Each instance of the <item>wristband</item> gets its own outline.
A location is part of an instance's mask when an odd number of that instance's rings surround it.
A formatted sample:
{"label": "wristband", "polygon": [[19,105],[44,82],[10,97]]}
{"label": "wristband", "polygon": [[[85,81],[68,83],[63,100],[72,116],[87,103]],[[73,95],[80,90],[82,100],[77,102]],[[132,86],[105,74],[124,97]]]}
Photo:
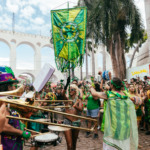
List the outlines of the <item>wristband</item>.
{"label": "wristband", "polygon": [[23,131],[22,136],[23,138],[28,140],[31,136],[31,133],[29,132]]}

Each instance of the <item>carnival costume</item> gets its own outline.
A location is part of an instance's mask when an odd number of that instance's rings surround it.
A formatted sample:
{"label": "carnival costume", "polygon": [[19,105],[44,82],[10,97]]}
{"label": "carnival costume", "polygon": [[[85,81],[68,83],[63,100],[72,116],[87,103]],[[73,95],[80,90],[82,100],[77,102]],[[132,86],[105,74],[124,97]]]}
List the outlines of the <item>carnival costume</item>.
{"label": "carnival costume", "polygon": [[138,144],[138,137],[137,122],[136,117],[135,108],[133,103],[125,93],[125,96],[118,94],[120,93],[109,91],[107,93],[107,97],[108,97],[106,110],[105,115],[105,122],[104,135],[103,142],[104,140],[103,150],[137,150]]}
{"label": "carnival costume", "polygon": [[[28,139],[31,135],[31,133],[29,132],[24,131],[24,129],[25,125],[18,120],[13,119],[9,119],[8,125],[9,124],[15,128],[23,131],[21,136],[20,134],[20,136],[11,134],[4,132],[2,132],[1,138],[1,142],[3,146],[3,150],[22,150],[23,148],[23,142],[22,137],[26,139]],[[16,79],[12,70],[10,67],[0,67],[0,86],[3,85],[8,85],[6,84],[10,85],[14,83],[18,83],[18,80]],[[19,117],[19,113],[14,109],[9,109],[9,112],[11,116]],[[7,90],[5,89],[1,89],[5,91]]]}

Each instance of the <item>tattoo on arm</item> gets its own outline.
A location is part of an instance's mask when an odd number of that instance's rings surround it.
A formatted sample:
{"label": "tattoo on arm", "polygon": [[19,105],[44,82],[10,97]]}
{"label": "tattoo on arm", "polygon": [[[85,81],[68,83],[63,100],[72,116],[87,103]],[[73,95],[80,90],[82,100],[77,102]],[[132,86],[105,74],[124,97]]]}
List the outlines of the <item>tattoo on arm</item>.
{"label": "tattoo on arm", "polygon": [[107,96],[105,92],[100,92],[99,95],[99,97],[103,99],[107,99]]}

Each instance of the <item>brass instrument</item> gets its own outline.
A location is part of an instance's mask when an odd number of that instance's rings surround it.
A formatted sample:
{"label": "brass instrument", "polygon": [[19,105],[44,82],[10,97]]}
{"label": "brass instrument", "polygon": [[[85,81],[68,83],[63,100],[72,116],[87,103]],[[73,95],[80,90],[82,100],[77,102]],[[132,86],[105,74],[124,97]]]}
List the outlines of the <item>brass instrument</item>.
{"label": "brass instrument", "polygon": [[70,108],[70,106],[63,106],[59,105],[61,106],[42,106],[40,107],[48,109],[59,108]]}
{"label": "brass instrument", "polygon": [[18,88],[18,89],[10,91],[2,92],[0,92],[0,96],[17,96],[17,97],[22,95],[24,91],[24,86],[23,85]]}
{"label": "brass instrument", "polygon": [[30,119],[25,118],[21,118],[12,116],[7,116],[9,115],[5,116],[10,119],[14,119],[19,120],[30,122],[38,123],[46,125],[51,125],[58,126],[62,127],[76,129],[78,130],[91,131],[89,132],[94,131],[94,127],[90,129],[81,127],[72,126],[63,124],[59,124],[48,122],[43,122]]}
{"label": "brass instrument", "polygon": [[81,119],[92,121],[94,122],[94,127],[90,129],[88,128],[78,127],[70,126],[62,124],[58,124],[54,123],[46,122],[37,121],[25,118],[21,118],[9,116],[6,116],[9,118],[21,120],[35,122],[35,123],[39,123],[47,125],[53,125],[58,126],[71,128],[76,129],[88,131],[93,131],[94,129],[97,125],[97,120],[95,119],[89,118],[82,116],[80,116],[72,114],[62,112],[49,109],[41,108],[42,107],[37,107],[21,103],[15,102],[13,102],[13,100],[0,99],[1,102],[10,103],[12,106],[17,105],[16,107],[16,108],[18,111],[17,107],[18,105],[19,110],[21,108],[28,108],[40,110],[48,112],[55,113],[67,116],[69,116]]}
{"label": "brass instrument", "polygon": [[73,100],[36,100],[33,102],[73,102]]}
{"label": "brass instrument", "polygon": [[[90,131],[94,131],[94,128],[95,128],[97,124],[97,120],[95,119],[89,118],[82,116],[80,116],[72,114],[62,112],[49,109],[41,108],[43,107],[38,107],[30,105],[30,103],[29,102],[25,102],[19,99],[15,100],[13,99],[9,100],[9,99],[0,98],[0,102],[4,102],[10,104],[10,107],[14,108],[22,114],[22,116],[28,117],[27,118],[22,118],[10,116],[7,116],[7,118],[15,119],[19,120],[28,121],[32,122],[39,123],[47,125],[51,125],[64,127],[69,128],[81,130]],[[26,119],[31,115],[32,115],[32,111],[30,110],[35,109],[48,112],[60,114],[65,116],[69,116],[81,119],[92,121],[94,122],[94,127],[92,128],[91,129],[87,128],[71,126],[62,124],[59,124],[47,122],[38,121],[30,119]],[[24,86],[21,86],[21,87],[15,90],[11,91],[4,92],[0,92],[0,96],[5,96],[3,95],[12,96],[18,96],[22,95],[22,94],[24,91]],[[57,100],[58,103],[61,100]],[[66,100],[63,100],[65,103],[66,101]],[[68,99],[67,102],[70,102],[69,101]],[[51,102],[53,102],[52,99]],[[53,107],[56,108],[56,106]],[[34,102],[33,100],[32,102]],[[43,102],[45,102],[44,100]]]}
{"label": "brass instrument", "polygon": [[1,99],[0,97],[0,101],[7,103],[8,103],[21,106],[23,107],[35,109],[44,111],[48,112],[55,113],[67,116],[71,116],[77,118],[84,119],[85,120],[89,120],[95,122],[97,122],[97,120],[95,119],[85,117],[72,114],[70,114],[66,113],[53,110],[47,109],[46,109],[39,107],[28,105],[20,103],[13,102],[12,100],[10,101],[11,100]]}

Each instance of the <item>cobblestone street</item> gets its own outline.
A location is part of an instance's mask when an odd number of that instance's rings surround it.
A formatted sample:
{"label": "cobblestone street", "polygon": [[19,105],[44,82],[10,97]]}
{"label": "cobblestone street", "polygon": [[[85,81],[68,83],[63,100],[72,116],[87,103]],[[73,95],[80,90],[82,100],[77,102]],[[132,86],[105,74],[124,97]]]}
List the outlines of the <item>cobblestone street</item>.
{"label": "cobblestone street", "polygon": [[[102,150],[102,139],[103,135],[99,130],[99,138],[95,140],[93,138],[93,136],[92,136],[88,138],[85,137],[85,132],[80,132],[79,137],[77,143],[77,150]],[[145,135],[145,133],[141,131],[140,130],[139,137],[139,145],[143,147],[139,150],[150,150],[150,135]],[[60,137],[62,137],[62,141],[61,144],[60,144],[56,146],[46,146],[45,148],[41,148],[41,150],[67,150],[65,138],[61,132]],[[31,149],[28,147],[23,148],[26,150],[27,150]]]}

